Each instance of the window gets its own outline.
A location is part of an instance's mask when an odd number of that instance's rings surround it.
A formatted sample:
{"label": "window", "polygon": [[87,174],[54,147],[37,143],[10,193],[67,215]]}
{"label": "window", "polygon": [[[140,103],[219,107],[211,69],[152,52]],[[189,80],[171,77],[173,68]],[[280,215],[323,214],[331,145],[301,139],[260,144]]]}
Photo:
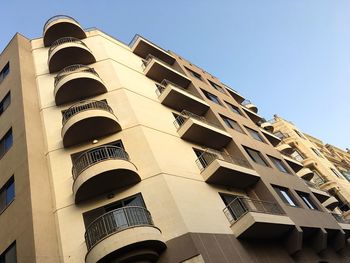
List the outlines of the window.
{"label": "window", "polygon": [[264,166],[268,166],[267,162],[264,159],[261,153],[260,152],[247,147],[244,147],[245,150],[252,160],[257,163]]}
{"label": "window", "polygon": [[304,160],[305,159],[303,155],[297,150],[294,150],[292,154],[291,153],[291,157],[300,162]]}
{"label": "window", "polygon": [[297,135],[302,138],[305,139],[305,137],[302,133],[297,130],[294,130]]}
{"label": "window", "polygon": [[282,160],[279,159],[271,156],[269,156],[269,157],[274,164],[278,170],[284,173],[289,173],[288,169],[287,168],[282,161]]}
{"label": "window", "polygon": [[237,114],[242,115],[242,114],[239,109],[239,108],[225,101],[225,102],[228,106],[231,111]]}
{"label": "window", "polygon": [[297,203],[293,197],[290,192],[287,188],[277,186],[273,186],[273,187],[279,196],[283,201],[284,203],[294,207],[298,207]]}
{"label": "window", "polygon": [[10,92],[8,93],[7,94],[0,103],[0,115],[2,115],[8,107],[10,105],[11,101],[11,99]]}
{"label": "window", "polygon": [[342,176],[336,169],[330,168],[330,169],[338,178],[342,178]]}
{"label": "window", "polygon": [[0,256],[0,263],[15,263],[17,262],[16,255],[16,244],[15,242],[9,246]]}
{"label": "window", "polygon": [[198,73],[186,67],[184,68],[194,77],[200,80],[202,80],[202,76]]}
{"label": "window", "polygon": [[319,186],[325,183],[325,181],[319,174],[316,170],[311,171],[315,174],[314,175],[311,180],[311,182],[318,186]]}
{"label": "window", "polygon": [[319,157],[323,158],[322,155],[318,149],[312,148],[311,148],[315,154]]}
{"label": "window", "polygon": [[245,127],[249,133],[254,139],[259,141],[264,142],[264,140],[260,134],[256,131],[252,129],[245,126]]}
{"label": "window", "polygon": [[217,84],[209,80],[208,81],[211,85],[211,86],[222,93],[226,94],[223,88]]}
{"label": "window", "polygon": [[[141,194],[139,194],[141,193],[134,195],[107,205],[95,209],[87,212],[83,213],[83,218],[86,229],[92,221],[93,221],[100,216],[111,211],[124,207],[132,206],[136,206],[146,208],[144,201]],[[117,219],[121,222],[125,220],[125,216],[123,212],[119,214],[114,214],[119,217]]]}
{"label": "window", "polygon": [[281,139],[281,140],[284,139],[284,136],[282,132],[278,131],[279,132],[275,132],[274,135]]}
{"label": "window", "polygon": [[350,171],[342,171],[343,176],[350,182]]}
{"label": "window", "polygon": [[5,136],[1,139],[0,144],[0,160],[12,146],[13,143],[12,128],[4,135]]}
{"label": "window", "polygon": [[14,177],[12,176],[0,190],[0,213],[2,213],[11,203],[14,199],[15,195],[15,188],[14,181]]}
{"label": "window", "polygon": [[233,129],[239,132],[243,133],[243,131],[237,122],[225,116],[221,115],[220,115],[223,120],[228,127]]}
{"label": "window", "polygon": [[2,82],[9,73],[10,70],[9,61],[0,72],[0,83]]}
{"label": "window", "polygon": [[302,192],[297,192],[300,197],[303,201],[308,207],[309,208],[313,210],[318,210],[317,207],[311,199],[310,195],[306,193]]}
{"label": "window", "polygon": [[222,106],[222,104],[218,98],[218,97],[204,90],[202,90],[202,91],[207,98],[213,102]]}

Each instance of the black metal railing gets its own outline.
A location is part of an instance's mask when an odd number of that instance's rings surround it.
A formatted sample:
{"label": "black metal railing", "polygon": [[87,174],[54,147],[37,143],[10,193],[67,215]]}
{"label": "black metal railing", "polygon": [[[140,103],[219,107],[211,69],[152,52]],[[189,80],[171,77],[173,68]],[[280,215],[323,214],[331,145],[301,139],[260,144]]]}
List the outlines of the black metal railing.
{"label": "black metal railing", "polygon": [[62,19],[68,19],[73,21],[78,24],[79,24],[78,21],[77,21],[72,17],[65,15],[58,15],[54,16],[47,20],[46,23],[45,23],[43,28],[43,32],[45,32],[49,25],[51,23],[57,20]]}
{"label": "black metal railing", "polygon": [[75,104],[66,110],[64,111],[62,119],[62,125],[64,126],[69,119],[73,116],[84,111],[91,110],[95,109],[108,111],[114,115],[112,108],[105,102],[103,101],[96,101],[89,100],[85,101],[82,101],[78,103]]}
{"label": "black metal railing", "polygon": [[177,88],[181,90],[198,98],[202,98],[199,95],[193,92],[178,85],[168,80],[164,79],[160,84],[156,84],[157,87],[156,92],[157,96],[159,97],[164,91],[168,85],[170,85]]}
{"label": "black metal railing", "polygon": [[76,65],[71,65],[66,67],[60,71],[58,73],[55,78],[54,85],[56,86],[59,81],[67,76],[68,76],[75,73],[86,72],[91,73],[98,77],[99,77],[98,73],[92,68],[85,65],[79,64],[74,64]]}
{"label": "black metal railing", "polygon": [[218,128],[222,130],[223,128],[219,125],[209,121],[204,117],[193,113],[186,110],[183,110],[180,115],[176,118],[174,122],[173,122],[176,128],[178,129],[190,118],[192,118],[200,121],[214,127]]}
{"label": "black metal railing", "polygon": [[334,218],[335,218],[337,222],[341,223],[350,224],[350,220],[349,219],[345,219],[342,215],[334,213],[331,213]]}
{"label": "black metal railing", "polygon": [[116,159],[120,159],[130,161],[129,155],[123,148],[115,146],[109,145],[105,145],[90,149],[84,152],[76,159],[73,162],[72,173],[74,181],[83,171],[92,166],[103,161]]}
{"label": "black metal railing", "polygon": [[237,197],[230,203],[223,210],[227,218],[232,225],[234,223],[247,213],[250,212],[264,213],[267,214],[281,215],[285,214],[283,210],[275,203],[271,202],[248,198],[249,197]]}
{"label": "black metal railing", "polygon": [[79,39],[72,37],[63,37],[53,42],[50,47],[48,53],[49,58],[51,54],[55,48],[63,44],[68,43],[75,43],[83,45],[85,48],[89,49],[85,43]]}
{"label": "black metal railing", "polygon": [[226,153],[213,150],[210,150],[210,152],[208,151],[204,152],[200,155],[196,161],[196,163],[199,168],[201,172],[207,167],[214,161],[217,160],[221,160],[227,162],[244,167],[248,168],[252,168],[251,167],[248,161],[238,157],[239,156],[234,156],[227,154]]}
{"label": "black metal railing", "polygon": [[109,212],[99,217],[92,222],[87,228],[85,234],[85,239],[88,251],[106,237],[119,232],[128,228],[138,226],[154,226],[154,224],[150,212],[146,209],[142,207],[134,206],[127,206]]}

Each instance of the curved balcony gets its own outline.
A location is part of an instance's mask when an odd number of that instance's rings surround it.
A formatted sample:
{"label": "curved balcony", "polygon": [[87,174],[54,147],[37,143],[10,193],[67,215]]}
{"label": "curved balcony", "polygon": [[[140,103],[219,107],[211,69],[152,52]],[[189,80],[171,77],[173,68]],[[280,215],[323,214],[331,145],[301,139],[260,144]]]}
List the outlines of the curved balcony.
{"label": "curved balcony", "polygon": [[302,162],[305,167],[314,167],[316,166],[316,162],[314,158],[310,157],[305,159],[302,161]]}
{"label": "curved balcony", "polygon": [[272,121],[268,120],[270,121],[263,119],[262,119],[260,123],[260,127],[272,133],[273,133],[274,129],[274,126],[272,125]]}
{"label": "curved balcony", "polygon": [[97,218],[86,228],[85,239],[88,251],[85,259],[86,263],[105,262],[156,262],[160,254],[166,247],[161,235],[160,230],[154,224],[150,212],[143,207],[131,206],[127,206],[109,212]]}
{"label": "curved balcony", "polygon": [[103,82],[96,71],[94,69],[84,65],[78,64],[66,67],[58,73],[55,78],[54,87],[55,85],[54,93],[56,105],[59,105],[70,102],[83,99],[90,97],[99,95],[103,93],[108,92]]}
{"label": "curved balcony", "polygon": [[254,105],[250,100],[246,100],[242,102],[242,105],[246,108],[254,112],[254,113],[258,113],[258,109],[256,105]]}
{"label": "curved balcony", "polygon": [[64,148],[84,142],[89,141],[120,131],[121,127],[116,116],[114,115],[113,111],[108,104],[102,101],[83,101],[72,106],[64,112],[62,122],[63,125],[61,134],[62,134]]}
{"label": "curved balcony", "polygon": [[125,150],[119,147],[109,145],[105,146],[100,146],[89,150],[83,153],[73,162],[72,173],[74,181],[73,186],[73,192],[76,203],[101,194],[110,192],[117,189],[130,185],[138,183],[140,181],[140,177],[134,164],[130,162],[129,156]]}
{"label": "curved balcony", "polygon": [[86,38],[86,34],[78,22],[73,18],[69,16],[63,15],[58,15],[49,19],[45,24],[43,30],[43,35],[44,45],[47,47],[51,45],[55,41],[63,37],[73,37],[78,39],[82,39]]}
{"label": "curved balcony", "polygon": [[290,145],[283,142],[281,143],[275,147],[275,148],[283,154],[288,155],[292,154],[294,150]]}
{"label": "curved balcony", "polygon": [[70,37],[65,37],[59,39],[52,43],[51,47],[49,48],[48,55],[48,61],[49,69],[50,73],[59,71],[66,67],[70,65],[79,64],[85,64],[83,65],[91,64],[97,62],[91,51],[86,45],[85,43],[80,40],[76,38]]}
{"label": "curved balcony", "polygon": [[314,174],[309,168],[302,168],[301,170],[297,172],[297,175],[307,181],[309,181],[313,178]]}
{"label": "curved balcony", "polygon": [[326,201],[322,203],[322,205],[332,211],[333,210],[338,206],[339,202],[334,196],[330,196],[332,197],[329,197]]}

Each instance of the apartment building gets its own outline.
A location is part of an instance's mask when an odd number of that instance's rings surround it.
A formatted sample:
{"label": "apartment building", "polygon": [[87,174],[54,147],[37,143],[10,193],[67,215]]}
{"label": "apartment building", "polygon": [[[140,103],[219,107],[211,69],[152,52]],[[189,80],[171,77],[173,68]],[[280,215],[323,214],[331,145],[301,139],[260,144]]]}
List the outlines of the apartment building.
{"label": "apartment building", "polygon": [[323,146],[320,150],[323,150],[323,152],[325,156],[329,161],[333,163],[333,164],[342,174],[349,182],[350,180],[350,150],[348,149],[345,151],[335,146],[329,144],[325,144],[325,150]]}
{"label": "apartment building", "polygon": [[17,33],[0,56],[0,128],[1,148],[0,171],[0,262],[63,262],[67,263],[122,262],[216,262],[350,262],[348,239],[350,232],[350,224],[330,212],[323,203],[330,198],[328,193],[311,189],[297,174],[306,167],[275,148],[284,140],[274,134],[275,127],[259,115],[257,106],[207,72],[171,51],[167,51],[139,35],[128,44],[123,43],[98,29],[84,30],[75,19],[65,16],[55,16],[45,23],[42,37],[31,40]]}
{"label": "apartment building", "polygon": [[[305,179],[307,184],[311,187],[328,192],[333,197],[328,200],[326,200],[324,204],[328,209],[333,210],[338,214],[342,214],[343,218],[350,218],[350,184],[346,174],[347,163],[345,157],[347,152],[341,153],[341,150],[331,146],[326,147],[326,145],[320,140],[312,136],[302,132],[292,123],[281,118],[276,115],[273,121],[274,134],[282,138],[282,143],[277,147],[287,147],[289,150],[290,156],[302,163],[308,171],[307,173],[298,174]],[[341,155],[335,155],[335,148]]]}

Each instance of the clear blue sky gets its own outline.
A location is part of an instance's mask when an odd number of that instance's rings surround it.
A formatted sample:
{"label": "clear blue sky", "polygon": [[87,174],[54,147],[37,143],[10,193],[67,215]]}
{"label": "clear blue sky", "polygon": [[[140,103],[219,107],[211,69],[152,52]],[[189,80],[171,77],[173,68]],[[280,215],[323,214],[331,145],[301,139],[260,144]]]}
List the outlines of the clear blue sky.
{"label": "clear blue sky", "polygon": [[303,131],[344,149],[350,146],[350,0],[208,0],[146,1],[142,0],[126,1],[84,1],[80,0],[40,1],[25,1],[13,0],[2,3],[0,21],[1,26],[0,49],[2,50],[15,32],[19,32],[30,38],[39,37],[42,33],[42,27],[47,19],[56,14],[67,14],[73,16],[85,27],[96,27],[127,43],[138,33],[153,41],[166,49],[172,50],[213,74],[254,102],[263,116],[269,118],[275,113],[295,123]]}

